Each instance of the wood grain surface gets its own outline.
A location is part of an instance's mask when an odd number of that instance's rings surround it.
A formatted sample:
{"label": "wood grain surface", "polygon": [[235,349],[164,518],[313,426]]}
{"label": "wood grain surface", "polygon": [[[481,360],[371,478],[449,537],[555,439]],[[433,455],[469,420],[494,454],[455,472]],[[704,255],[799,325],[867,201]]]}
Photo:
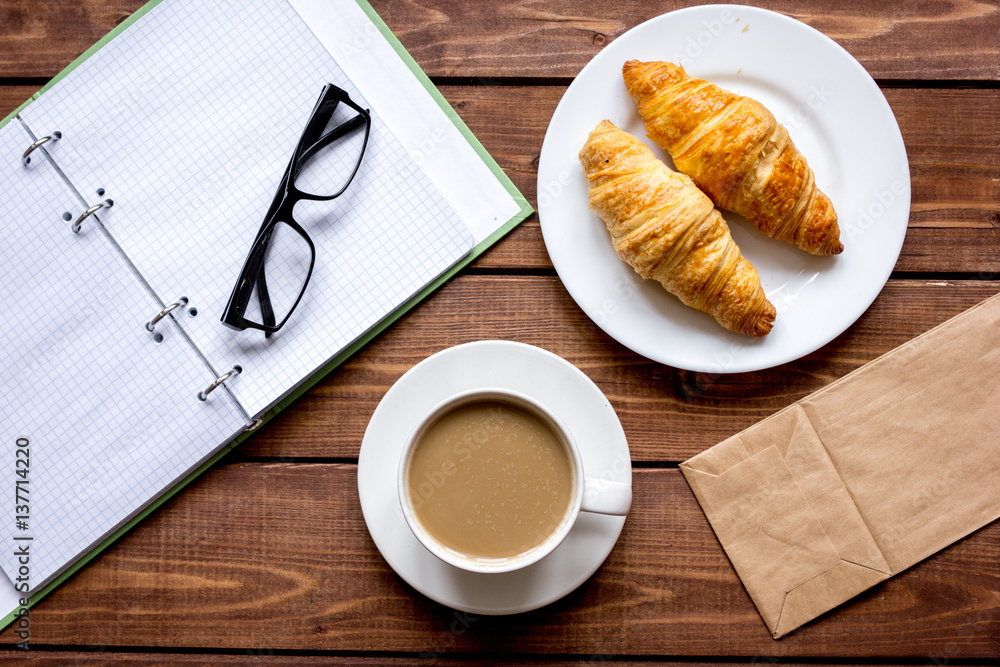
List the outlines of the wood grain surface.
{"label": "wood grain surface", "polygon": [[[839,42],[876,78],[899,124],[909,159],[913,193],[906,241],[892,277],[872,306],[848,331],[808,357],[769,370],[731,375],[692,373],[649,362],[608,337],[574,304],[552,268],[535,215],[149,519],[31,611],[32,653],[14,652],[12,629],[0,632],[0,663],[40,665],[93,664],[264,665],[478,663],[493,655],[515,664],[557,665],[659,658],[693,665],[716,662],[984,664],[1000,660],[1000,523],[993,523],[784,638],[773,641],[675,465],[1000,291],[1000,0],[935,0],[901,3],[766,0],[758,4],[802,20]],[[404,372],[432,353],[463,342],[494,338],[521,341],[554,351],[584,371],[602,389],[620,416],[632,452],[635,501],[620,541],[605,564],[581,588],[546,608],[512,617],[468,617],[428,600],[402,581],[383,561],[367,532],[358,501],[355,464],[366,425],[383,394]],[[540,149],[553,111],[574,75],[603,47],[640,22],[683,6],[679,1],[498,0],[472,4],[458,0],[371,0],[372,4],[519,189],[537,206],[539,196],[555,196],[553,184],[536,184]],[[61,69],[143,4],[145,0],[0,0],[0,118],[7,115]],[[857,212],[838,211],[844,221]]]}
{"label": "wood grain surface", "polygon": [[891,281],[866,314],[845,333],[819,351],[797,361],[764,371],[727,375],[688,372],[657,364],[637,355],[604,334],[573,302],[557,278],[548,276],[465,276],[456,278],[284,412],[241,447],[244,454],[256,456],[356,458],[367,423],[383,394],[404,372],[430,354],[463,342],[492,338],[514,340],[540,346],[562,356],[586,373],[603,391],[619,415],[629,441],[633,460],[679,462],[721,441],[990,296],[1000,291],[1000,281]]}
{"label": "wood grain surface", "polygon": [[[898,120],[910,161],[912,199],[908,235],[895,270],[911,272],[945,271],[1000,275],[1000,181],[1000,97],[995,90],[890,88],[883,90]],[[565,86],[443,86],[441,91],[518,187],[537,207],[537,166],[545,130]],[[552,269],[535,215],[474,264],[480,268]],[[0,115],[6,115],[37,89],[25,86],[0,86]],[[550,196],[559,192],[559,184],[541,185]],[[857,211],[838,211],[842,221],[852,220]]]}
{"label": "wood grain surface", "polygon": [[[105,650],[83,651],[55,650],[25,654],[20,651],[0,651],[0,664],[28,665],[35,667],[61,667],[79,665],[98,667],[154,663],[160,667],[208,667],[216,665],[243,665],[267,667],[292,667],[326,665],[381,665],[387,667],[410,667],[417,662],[431,664],[437,660],[431,657],[422,658],[418,655],[367,655],[351,652],[335,651],[317,651],[310,655],[270,649],[250,649],[244,651],[236,650],[228,653],[190,654],[169,651],[153,652],[139,650],[126,652]],[[547,667],[566,667],[583,663],[600,663],[612,660],[617,667],[647,667],[651,661],[596,655],[554,658],[518,656],[516,660],[504,659],[507,664],[528,665],[543,665]],[[469,654],[449,653],[441,657],[463,665],[497,665],[497,658]],[[690,667],[701,667],[731,665],[729,662],[677,661],[658,660],[653,664]],[[799,667],[810,663],[782,662],[791,667]]]}
{"label": "wood grain surface", "polygon": [[[128,665],[153,662],[160,667],[208,667],[214,665],[244,665],[270,667],[292,667],[326,665],[382,665],[388,667],[409,667],[415,664],[436,664],[440,659],[465,666],[497,665],[498,657],[473,654],[449,653],[436,658],[409,654],[399,655],[368,655],[352,652],[334,651],[316,651],[309,654],[268,649],[206,654],[188,654],[168,651],[154,652],[140,650],[130,651],[96,651],[92,652],[61,650],[30,653],[26,656],[21,652],[0,650],[0,663],[44,667],[58,667],[78,665],[93,667]],[[723,662],[631,659],[602,655],[546,657],[531,656],[503,657],[504,663],[522,666],[564,667],[613,662],[617,667],[647,667],[651,664],[668,666],[701,667],[732,665],[731,661]],[[801,667],[814,663],[781,661],[784,666]],[[976,665],[973,661],[962,665]]]}
{"label": "wood grain surface", "polygon": [[[217,467],[31,612],[32,640],[40,645],[105,644],[112,646],[214,648],[245,651],[276,649],[364,651],[393,651],[442,656],[447,653],[594,655],[778,656],[927,657],[1000,658],[996,639],[1000,634],[1000,524],[991,525],[779,641],[772,640],[681,475],[675,468],[634,471],[635,502],[617,546],[599,571],[578,590],[544,609],[508,617],[475,617],[450,610],[419,595],[387,567],[369,537],[360,511],[354,465],[246,461]],[[0,634],[0,641],[12,642],[10,629]]]}
{"label": "wood grain surface", "polygon": [[[474,12],[461,0],[374,0],[371,4],[429,75],[439,77],[484,78],[531,78],[572,77],[604,46],[638,23],[687,5],[675,0],[656,2],[632,0],[593,4],[563,0],[500,0],[478,3]],[[935,0],[919,3],[887,3],[790,0],[760,2],[761,6],[792,16],[827,34],[850,52],[876,79],[996,79],[1000,74],[1000,10],[995,0]],[[70,3],[29,0],[0,0],[0,72],[29,77],[51,77],[140,6],[145,0],[85,0]]]}
{"label": "wood grain surface", "polygon": [[[1000,97],[995,90],[954,89],[885,88],[884,93],[897,118],[909,158],[912,193],[910,227],[896,269],[900,271],[954,271],[1000,273],[1000,254],[994,250],[1000,245]],[[446,86],[441,89],[465,121],[529,200],[537,205],[539,186],[547,197],[559,196],[560,183],[537,185],[537,168],[542,142],[550,118],[565,89],[561,87],[500,87]],[[478,266],[551,268],[536,217],[526,222],[505,241],[480,260]],[[838,215],[843,222],[852,221],[858,212],[840,210]]]}

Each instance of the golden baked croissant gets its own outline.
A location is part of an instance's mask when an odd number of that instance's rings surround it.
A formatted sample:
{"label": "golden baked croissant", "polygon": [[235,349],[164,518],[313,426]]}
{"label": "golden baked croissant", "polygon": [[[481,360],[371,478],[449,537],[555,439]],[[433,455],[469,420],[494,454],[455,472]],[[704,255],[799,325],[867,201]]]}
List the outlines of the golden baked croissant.
{"label": "golden baked croissant", "polygon": [[736,95],[706,81],[688,76],[681,66],[663,62],[641,62],[632,59],[623,65],[623,77],[629,93],[637,104],[650,138],[671,155],[678,170],[687,175],[721,208],[742,214],[767,236],[789,242],[815,255],[839,254],[843,249],[837,217],[830,199],[816,187],[813,173],[783,127],[763,105],[752,99]]}
{"label": "golden baked croissant", "polygon": [[771,331],[776,312],[774,306],[766,299],[756,270],[742,255],[732,239],[726,222],[707,196],[700,191],[688,177],[673,171],[660,161],[645,144],[605,120],[594,129],[579,154],[588,182],[590,207],[606,222],[616,253],[643,277],[655,279],[685,304],[707,313],[729,330],[752,336],[763,336]]}

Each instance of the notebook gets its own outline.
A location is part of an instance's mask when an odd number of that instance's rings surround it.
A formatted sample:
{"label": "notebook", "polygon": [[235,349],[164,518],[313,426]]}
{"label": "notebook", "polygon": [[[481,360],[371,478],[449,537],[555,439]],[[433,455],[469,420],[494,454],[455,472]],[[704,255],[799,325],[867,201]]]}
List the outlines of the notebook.
{"label": "notebook", "polygon": [[[12,609],[26,586],[35,601],[316,381],[520,221],[532,210],[368,6],[348,1],[260,0],[252,4],[166,0],[148,5],[61,75],[0,128],[0,185],[9,195],[1,256],[7,276],[0,288],[9,316],[1,319],[0,410],[6,416],[3,439],[24,452],[7,457],[9,480],[22,479],[21,494],[6,501],[0,536],[20,549],[0,550],[0,603]],[[268,340],[258,331],[232,332],[218,320],[318,93],[326,83],[337,84],[372,115],[371,135],[359,172],[343,196],[331,202],[301,202],[295,215],[317,247],[315,268],[304,296],[284,328]],[[80,223],[79,234],[70,229],[89,204],[114,201]],[[26,167],[20,157],[28,146],[44,136],[60,136],[34,151]],[[148,331],[145,324],[174,302],[184,302]],[[232,369],[239,369],[203,400],[200,394]],[[29,577],[24,577],[24,548],[30,551]]]}

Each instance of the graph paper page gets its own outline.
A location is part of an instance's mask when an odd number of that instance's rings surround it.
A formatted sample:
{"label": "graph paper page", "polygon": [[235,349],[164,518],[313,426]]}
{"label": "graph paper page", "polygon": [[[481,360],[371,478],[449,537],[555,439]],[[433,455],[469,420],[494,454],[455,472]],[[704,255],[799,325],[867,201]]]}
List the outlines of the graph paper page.
{"label": "graph paper page", "polygon": [[96,199],[100,187],[117,202],[104,222],[163,301],[186,295],[202,315],[181,322],[217,372],[239,363],[245,371],[229,385],[250,415],[261,413],[468,253],[473,244],[472,233],[383,122],[378,108],[372,108],[371,136],[360,170],[343,197],[328,203],[300,203],[295,215],[317,247],[315,269],[303,299],[283,329],[267,341],[260,331],[233,332],[218,321],[295,145],[324,84],[336,83],[363,107],[367,102],[286,0],[207,3],[165,0],[21,113],[31,127],[59,127],[64,133],[58,163],[84,195]]}
{"label": "graph paper page", "polygon": [[[0,263],[5,268],[0,293],[5,315],[0,320],[0,407],[5,477],[12,487],[2,497],[0,567],[15,582],[24,563],[17,549],[29,547],[29,586],[38,588],[247,426],[237,404],[221,390],[202,403],[197,396],[214,378],[179,329],[166,319],[158,324],[159,344],[142,325],[161,309],[93,219],[76,235],[62,214],[79,215],[83,205],[38,150],[28,168],[21,167],[20,156],[32,139],[17,120],[0,129],[0,187],[6,195]],[[50,150],[58,157],[59,141]]]}

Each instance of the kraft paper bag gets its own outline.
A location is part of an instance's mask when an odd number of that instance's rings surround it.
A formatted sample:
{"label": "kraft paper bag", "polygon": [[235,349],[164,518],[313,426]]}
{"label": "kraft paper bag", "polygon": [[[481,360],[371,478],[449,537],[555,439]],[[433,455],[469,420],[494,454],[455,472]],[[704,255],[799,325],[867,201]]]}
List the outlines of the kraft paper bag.
{"label": "kraft paper bag", "polygon": [[681,469],[774,639],[779,637],[1000,517],[1000,294],[942,324],[759,423],[681,464]]}

